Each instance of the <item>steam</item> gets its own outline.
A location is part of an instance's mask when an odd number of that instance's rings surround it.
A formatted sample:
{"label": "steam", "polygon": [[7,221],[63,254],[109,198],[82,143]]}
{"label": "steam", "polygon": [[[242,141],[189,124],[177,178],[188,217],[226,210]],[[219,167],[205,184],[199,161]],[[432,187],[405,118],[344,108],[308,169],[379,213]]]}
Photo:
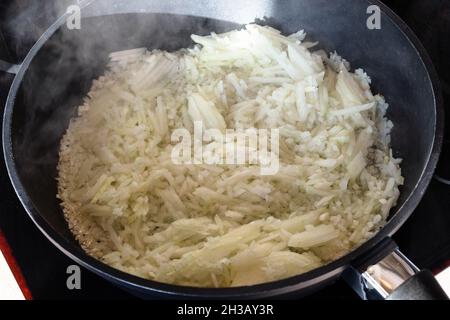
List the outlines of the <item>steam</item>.
{"label": "steam", "polygon": [[[93,80],[105,73],[109,54],[115,51],[143,47],[173,51],[193,45],[189,35],[193,33],[203,35],[211,33],[228,31],[240,27],[232,23],[197,17],[190,17],[177,15],[142,13],[123,14],[93,17],[85,17],[81,11],[81,28],[69,30],[65,24],[48,40],[35,56],[23,79],[14,107],[13,148],[17,166],[22,180],[37,188],[38,186],[55,201],[58,156],[60,141],[77,109],[83,103],[83,99],[91,87]],[[48,1],[33,1],[31,7],[21,8],[20,13],[10,19],[7,32],[13,33],[14,38],[21,39],[18,45],[28,47],[60,16],[66,12],[67,7],[77,1],[51,1],[58,4],[50,6]],[[35,23],[33,17],[38,17]]]}
{"label": "steam", "polygon": [[72,3],[76,3],[76,0],[65,0],[51,1],[36,0],[32,1],[10,1],[11,4],[7,7],[5,12],[3,13],[6,20],[2,25],[4,34],[7,39],[13,46],[11,51],[17,54],[13,62],[20,63],[23,59],[31,47],[37,40],[54,21],[65,12],[66,8]]}

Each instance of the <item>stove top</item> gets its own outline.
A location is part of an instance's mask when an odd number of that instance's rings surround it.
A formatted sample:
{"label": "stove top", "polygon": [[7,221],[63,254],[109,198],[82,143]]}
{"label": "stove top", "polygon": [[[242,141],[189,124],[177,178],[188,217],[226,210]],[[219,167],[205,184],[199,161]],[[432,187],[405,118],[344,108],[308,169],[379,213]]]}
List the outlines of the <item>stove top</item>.
{"label": "stove top", "polygon": [[[417,34],[432,57],[441,79],[446,103],[446,139],[435,179],[431,183],[420,204],[412,216],[394,237],[404,253],[420,267],[435,270],[442,268],[450,259],[450,146],[449,138],[450,120],[450,51],[450,2],[445,0],[411,1],[394,0],[385,2],[404,19]],[[52,298],[63,299],[90,299],[94,298],[129,299],[134,297],[116,287],[85,269],[81,268],[81,290],[69,290],[66,284],[67,276],[67,267],[74,263],[51,244],[34,225],[28,217],[16,196],[8,178],[2,155],[0,161],[0,230],[4,235],[21,270],[33,298],[40,299]],[[42,21],[52,21],[56,16],[56,11],[48,14],[38,16],[32,24],[34,32],[31,38],[27,36],[25,40],[10,35],[10,25],[0,24],[0,58],[15,63],[21,61],[32,43],[39,34],[36,30],[39,26],[43,31],[46,24]],[[340,279],[334,284],[307,298],[309,299],[357,299],[356,294]],[[30,1],[3,1],[0,5],[0,21],[5,21],[5,13],[10,17],[19,17],[21,12]],[[1,75],[0,80],[0,104],[2,113],[8,89],[13,77],[9,75]],[[22,24],[25,33],[30,25]],[[45,3],[41,0],[32,0],[36,2]],[[53,1],[45,1],[46,5]]]}

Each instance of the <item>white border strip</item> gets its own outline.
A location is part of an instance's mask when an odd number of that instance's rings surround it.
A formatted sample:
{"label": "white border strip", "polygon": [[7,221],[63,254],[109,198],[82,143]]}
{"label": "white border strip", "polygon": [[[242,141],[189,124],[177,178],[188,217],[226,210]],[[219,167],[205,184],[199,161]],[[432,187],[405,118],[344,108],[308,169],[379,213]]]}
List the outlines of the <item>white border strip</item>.
{"label": "white border strip", "polygon": [[26,300],[12,272],[3,255],[0,250],[0,300]]}

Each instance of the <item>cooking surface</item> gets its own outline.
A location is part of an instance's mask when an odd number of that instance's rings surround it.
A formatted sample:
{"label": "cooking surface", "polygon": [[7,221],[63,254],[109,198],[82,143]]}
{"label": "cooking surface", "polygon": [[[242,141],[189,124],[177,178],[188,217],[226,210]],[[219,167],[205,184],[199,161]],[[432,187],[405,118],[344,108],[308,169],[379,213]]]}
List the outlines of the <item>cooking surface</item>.
{"label": "cooking surface", "polygon": [[[74,263],[51,244],[39,231],[27,216],[15,194],[9,181],[3,159],[1,156],[0,181],[2,192],[0,199],[0,228],[3,232],[21,269],[30,290],[34,298],[129,298],[133,297],[86,270],[81,270],[81,290],[68,290],[66,284],[67,277],[66,268]],[[433,180],[421,203],[410,219],[394,237],[403,252],[421,268],[439,269],[450,257],[450,186]],[[446,42],[450,35],[450,3],[446,1],[431,0],[426,2],[419,0],[415,1],[386,1],[414,30],[422,41],[434,60],[442,81],[447,101],[450,101],[450,65],[447,58],[450,53],[450,45]],[[36,36],[38,27],[45,25],[45,21],[53,18],[51,13],[47,15],[39,15],[36,22],[22,25],[25,30],[34,25],[35,29],[29,31],[26,41],[10,35],[9,25],[0,25],[2,33],[0,40],[0,59],[16,62],[20,61],[32,43],[31,39]],[[337,283],[311,296],[311,299],[337,298],[342,299],[353,299],[357,297],[342,280]],[[25,8],[22,0],[20,6],[13,1],[4,1],[0,7],[0,21],[5,21],[5,14],[13,16]],[[448,166],[448,156],[450,145],[446,144],[438,171],[440,176],[445,179],[449,177]],[[1,76],[0,81],[0,100],[2,112],[8,85],[12,80],[12,76]],[[450,127],[450,109],[447,105],[447,133]]]}

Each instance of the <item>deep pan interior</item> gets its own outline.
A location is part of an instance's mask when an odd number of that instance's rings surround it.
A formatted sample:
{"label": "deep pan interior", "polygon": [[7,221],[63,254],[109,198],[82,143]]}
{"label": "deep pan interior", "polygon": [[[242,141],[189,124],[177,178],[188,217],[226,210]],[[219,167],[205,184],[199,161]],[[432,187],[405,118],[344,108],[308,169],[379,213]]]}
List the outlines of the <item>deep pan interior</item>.
{"label": "deep pan interior", "polygon": [[[140,13],[102,16],[83,19],[81,30],[68,30],[64,25],[47,41],[34,58],[24,77],[15,101],[12,122],[12,139],[13,155],[19,178],[35,208],[53,229],[62,236],[78,246],[67,226],[56,196],[56,167],[58,159],[59,142],[78,106],[90,88],[93,79],[104,73],[109,52],[139,47],[155,48],[172,51],[191,45],[190,34],[205,34],[230,30],[240,26],[235,23],[202,18],[161,14]],[[333,25],[315,15],[306,15],[288,19],[268,19],[265,23],[282,30],[285,34],[305,29],[311,39],[320,41],[322,49],[335,50],[351,62],[353,67],[363,67],[372,78],[373,91],[382,93],[391,106],[388,113],[395,126],[392,135],[392,144],[395,155],[403,158],[402,171],[405,181],[397,207],[392,210],[392,216],[406,200],[416,185],[427,164],[434,136],[435,117],[433,91],[427,71],[410,42],[392,22],[387,19],[381,30],[369,30],[364,23],[357,24],[349,23],[353,18],[364,17],[362,13],[350,13],[341,21],[334,21]]]}

